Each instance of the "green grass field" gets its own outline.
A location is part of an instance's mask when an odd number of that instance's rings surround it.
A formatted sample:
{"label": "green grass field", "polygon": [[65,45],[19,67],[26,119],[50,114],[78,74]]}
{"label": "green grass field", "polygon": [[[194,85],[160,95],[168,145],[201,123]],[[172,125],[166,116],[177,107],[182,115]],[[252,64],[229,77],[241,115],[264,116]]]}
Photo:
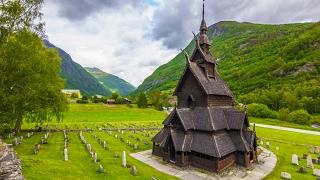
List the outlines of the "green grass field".
{"label": "green grass field", "polygon": [[[99,104],[91,104],[85,105],[71,104],[69,111],[65,115],[65,119],[60,123],[53,121],[44,125],[51,129],[64,129],[66,126],[71,129],[79,129],[90,128],[94,132],[82,132],[86,139],[92,146],[101,161],[95,164],[81,141],[77,132],[70,132],[68,136],[70,140],[68,145],[69,155],[69,161],[63,161],[63,145],[64,143],[63,132],[51,132],[48,144],[42,145],[40,151],[37,155],[33,154],[32,150],[35,144],[39,142],[44,133],[37,133],[29,139],[24,139],[24,142],[15,148],[22,161],[23,171],[24,176],[28,179],[132,179],[149,179],[153,176],[159,179],[176,179],[173,177],[162,173],[130,157],[129,153],[140,151],[153,148],[150,139],[158,131],[138,131],[135,133],[132,131],[124,131],[123,135],[120,131],[115,131],[111,134],[105,131],[99,131],[99,128],[110,127],[162,127],[161,123],[166,116],[165,112],[160,112],[153,109],[139,109],[135,107],[131,108],[124,105],[118,106],[111,106]],[[297,171],[299,167],[291,164],[291,155],[296,154],[301,157],[303,153],[308,153],[309,146],[314,145],[320,146],[320,136],[308,135],[284,131],[268,129],[256,127],[257,134],[265,142],[269,141],[271,145],[270,148],[278,157],[278,162],[275,169],[266,179],[280,179],[280,173],[284,171],[288,172],[292,175],[293,179],[316,179],[312,174],[312,170],[308,169],[308,174],[299,174]],[[127,152],[127,163],[136,166],[138,170],[138,176],[131,176],[130,169],[121,167],[121,158],[114,158],[115,154],[121,155],[122,150]],[[109,150],[105,150],[93,136],[94,134],[108,143]],[[99,163],[106,169],[106,173],[97,173]],[[23,129],[34,128],[35,124],[24,123]],[[306,161],[302,160],[299,165],[306,166]],[[134,149],[134,145],[138,145],[138,149]],[[260,123],[258,119],[254,119],[255,122]],[[6,142],[11,142],[11,139],[7,139]],[[319,164],[314,167],[320,168]],[[25,135],[26,131],[20,134]],[[275,149],[279,146],[279,150]]]}

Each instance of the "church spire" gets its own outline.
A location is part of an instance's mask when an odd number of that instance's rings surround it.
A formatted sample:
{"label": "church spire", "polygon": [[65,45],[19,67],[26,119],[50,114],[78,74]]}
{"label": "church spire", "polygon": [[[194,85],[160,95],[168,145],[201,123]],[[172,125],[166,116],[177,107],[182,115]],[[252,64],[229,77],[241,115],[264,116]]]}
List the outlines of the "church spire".
{"label": "church spire", "polygon": [[209,40],[206,34],[208,29],[204,18],[205,12],[204,1],[206,0],[203,0],[203,6],[202,15],[202,19],[200,27],[199,31],[200,29],[200,33],[199,40],[200,45],[205,44],[210,45]]}

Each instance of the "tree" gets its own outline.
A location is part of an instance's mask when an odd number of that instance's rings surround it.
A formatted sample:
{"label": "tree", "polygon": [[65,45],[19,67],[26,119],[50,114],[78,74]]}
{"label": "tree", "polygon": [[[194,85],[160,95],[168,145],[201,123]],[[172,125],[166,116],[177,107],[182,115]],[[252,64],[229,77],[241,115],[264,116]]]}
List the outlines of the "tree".
{"label": "tree", "polygon": [[41,21],[43,15],[40,11],[41,7],[42,9],[43,0],[1,0],[0,3],[0,43],[4,43],[11,34],[22,31],[22,30],[27,29],[41,36],[41,37],[45,37],[44,32],[44,22]]}
{"label": "tree", "polygon": [[288,119],[289,121],[294,123],[308,125],[310,124],[310,121],[312,117],[310,116],[306,110],[301,109],[299,110],[294,111],[289,114]]}
{"label": "tree", "polygon": [[60,75],[60,64],[61,60],[56,50],[46,48],[41,39],[36,34],[26,30],[21,30],[23,31],[16,32],[7,37],[6,43],[0,43],[0,114],[0,121],[3,128],[10,128],[14,127],[15,132],[19,132],[23,121],[42,123],[46,121],[50,121],[54,116],[59,122],[62,118],[63,114],[67,107],[67,102],[66,98],[61,92],[64,86],[64,82]]}
{"label": "tree", "polygon": [[140,108],[147,108],[148,107],[148,103],[147,98],[145,93],[140,93],[137,100],[137,106]]}
{"label": "tree", "polygon": [[268,108],[269,107],[263,104],[252,103],[247,106],[247,110],[249,115],[254,117],[267,118],[276,118],[277,115],[276,112],[275,112]]}
{"label": "tree", "polygon": [[116,100],[119,96],[120,95],[116,92],[113,92],[111,96],[111,100],[112,99]]}

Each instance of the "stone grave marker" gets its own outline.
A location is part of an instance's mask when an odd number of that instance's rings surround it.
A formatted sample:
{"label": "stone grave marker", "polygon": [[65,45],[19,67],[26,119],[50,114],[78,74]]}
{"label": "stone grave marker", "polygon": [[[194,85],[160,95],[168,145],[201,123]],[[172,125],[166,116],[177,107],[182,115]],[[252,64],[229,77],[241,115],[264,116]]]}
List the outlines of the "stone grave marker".
{"label": "stone grave marker", "polygon": [[18,139],[15,137],[13,140],[13,145],[16,146],[18,145]]}
{"label": "stone grave marker", "polygon": [[103,173],[105,172],[105,170],[101,164],[99,166],[98,172]]}
{"label": "stone grave marker", "polygon": [[302,167],[300,167],[298,172],[301,173],[307,173],[307,169],[306,168],[301,166]]}
{"label": "stone grave marker", "polygon": [[281,178],[286,179],[291,179],[291,174],[290,174],[287,172],[281,172]]}
{"label": "stone grave marker", "polygon": [[266,142],[266,148],[269,148],[270,147],[270,143],[268,142]]}
{"label": "stone grave marker", "polygon": [[309,154],[307,157],[307,167],[309,168],[313,168],[312,158]]}
{"label": "stone grave marker", "polygon": [[131,175],[136,176],[137,176],[138,172],[136,166],[133,165],[131,168],[131,172],[130,170]]}
{"label": "stone grave marker", "polygon": [[98,156],[97,153],[94,153],[94,155],[93,159],[96,164]]}
{"label": "stone grave marker", "polygon": [[107,149],[106,142],[107,141],[103,141],[103,148],[106,149]]}
{"label": "stone grave marker", "polygon": [[313,169],[313,175],[318,176],[316,177],[320,177],[320,169],[315,169],[317,168]]}
{"label": "stone grave marker", "polygon": [[296,154],[292,154],[292,156],[291,163],[295,165],[299,165],[299,163],[298,156]]}
{"label": "stone grave marker", "polygon": [[124,150],[122,153],[122,162],[121,160],[122,164],[121,163],[122,167],[126,167],[126,153]]}
{"label": "stone grave marker", "polygon": [[307,159],[308,155],[309,154],[303,154],[303,159]]}
{"label": "stone grave marker", "polygon": [[68,161],[68,152],[67,148],[64,148],[64,160],[67,161]]}

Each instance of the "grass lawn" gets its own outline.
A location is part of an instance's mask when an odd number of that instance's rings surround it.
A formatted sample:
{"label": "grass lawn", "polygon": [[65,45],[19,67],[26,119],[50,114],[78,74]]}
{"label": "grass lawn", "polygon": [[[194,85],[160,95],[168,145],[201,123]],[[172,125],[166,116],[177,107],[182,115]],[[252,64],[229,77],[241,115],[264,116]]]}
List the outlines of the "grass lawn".
{"label": "grass lawn", "polygon": [[[95,104],[70,104],[68,111],[64,113],[63,122],[59,123],[54,120],[51,122],[45,124],[56,126],[60,128],[65,128],[66,125],[70,127],[77,126],[80,128],[85,126],[92,127],[96,125],[103,124],[106,122],[148,122],[155,121],[161,123],[167,115],[165,112],[158,111],[152,108],[140,109],[135,106],[130,108],[126,105],[117,105]],[[36,124],[34,123],[24,123],[22,127],[23,129],[27,129],[34,128]]]}
{"label": "grass lawn", "polygon": [[[297,133],[278,130],[268,129],[264,128],[256,127],[256,132],[259,137],[263,138],[264,146],[266,141],[270,142],[270,148],[276,155],[278,159],[277,165],[272,173],[264,179],[280,179],[280,172],[289,172],[292,176],[293,179],[316,179],[312,174],[312,169],[308,169],[308,174],[302,174],[298,173],[299,166],[291,165],[291,158],[292,154],[297,154],[301,159],[298,165],[306,167],[306,160],[301,158],[303,154],[309,152],[309,147],[312,145],[320,146],[320,136],[317,136]],[[314,159],[320,155],[315,154],[311,154]],[[315,168],[320,168],[320,165],[314,165]],[[279,147],[279,150],[276,150],[276,147]]]}
{"label": "grass lawn", "polygon": [[[128,153],[151,149],[152,145],[150,139],[158,130],[142,131],[124,131],[123,135],[120,131],[115,131],[111,134],[105,131],[99,131],[98,128],[109,127],[162,127],[161,123],[166,116],[166,113],[157,111],[153,109],[139,109],[135,107],[131,108],[124,105],[113,105],[91,104],[85,105],[71,104],[69,111],[65,113],[64,121],[59,123],[54,121],[46,124],[48,128],[63,129],[67,126],[71,129],[84,128],[90,128],[94,131],[92,133],[86,132],[83,133],[86,139],[92,146],[101,161],[95,165],[84,145],[80,142],[79,134],[75,132],[69,133],[69,161],[63,161],[63,133],[59,132],[51,133],[48,144],[42,145],[39,154],[34,155],[32,151],[34,145],[40,141],[44,133],[37,133],[29,139],[25,139],[23,143],[15,148],[22,161],[23,171],[24,176],[28,179],[132,179],[149,179],[153,176],[159,179],[176,179],[173,177],[162,173],[130,157]],[[296,154],[301,158],[303,153],[308,153],[309,146],[314,145],[320,146],[320,136],[309,135],[277,130],[256,127],[257,135],[262,138],[264,142],[270,141],[270,149],[278,156],[278,162],[275,170],[265,179],[280,179],[280,173],[284,171],[288,172],[292,175],[293,179],[316,179],[311,175],[313,170],[309,169],[307,174],[299,174],[297,171],[299,167],[291,164],[291,155]],[[127,153],[127,163],[136,166],[138,170],[138,176],[133,176],[129,173],[130,169],[121,167],[121,158],[114,158],[114,154],[120,155],[124,149]],[[251,122],[275,125],[283,125],[297,128],[301,125],[281,124],[276,120],[269,121],[268,119],[249,118]],[[92,135],[94,134],[108,143],[109,150],[105,150]],[[105,173],[97,173],[99,163],[102,164],[106,171]],[[34,128],[35,124],[23,123],[23,129]],[[299,165],[306,166],[306,160],[301,160]],[[11,138],[5,141],[11,142]],[[138,149],[133,148],[136,144]],[[320,168],[319,164],[314,167]],[[275,150],[277,146],[280,150]],[[25,131],[20,134],[25,134]],[[311,156],[316,157],[316,155]]]}

